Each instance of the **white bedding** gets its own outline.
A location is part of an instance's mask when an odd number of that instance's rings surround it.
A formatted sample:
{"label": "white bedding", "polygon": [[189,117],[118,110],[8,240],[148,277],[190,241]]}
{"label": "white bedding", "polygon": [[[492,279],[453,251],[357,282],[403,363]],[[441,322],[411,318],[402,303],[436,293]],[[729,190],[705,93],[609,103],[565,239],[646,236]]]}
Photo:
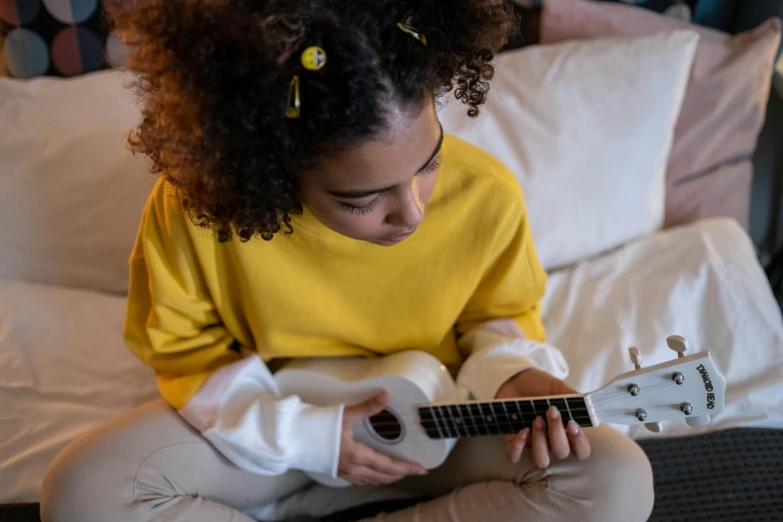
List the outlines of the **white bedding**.
{"label": "white bedding", "polygon": [[0,280],[0,503],[38,501],[41,480],[49,462],[67,443],[86,430],[105,421],[117,413],[147,402],[157,396],[154,377],[125,347],[122,338],[125,298],[80,290]]}
{"label": "white bedding", "polygon": [[[677,355],[666,346],[667,335],[676,334],[686,337],[693,351],[709,350],[719,370],[728,381],[725,413],[717,416],[709,426],[693,428],[680,421],[665,422],[662,436],[679,436],[738,426],[756,426],[783,427],[783,321],[762,268],[756,260],[751,241],[735,220],[713,219],[658,234],[550,277],[544,310],[550,341],[564,352],[572,370],[568,382],[578,390],[591,391],[601,386],[613,376],[632,369],[627,348],[634,345],[641,350],[645,366],[671,360]],[[654,436],[641,425],[630,429],[617,427],[635,438]]]}
{"label": "white bedding", "polygon": [[[727,412],[699,431],[736,426],[783,426],[783,322],[746,234],[731,220],[714,220],[658,234],[551,276],[544,308],[551,341],[565,352],[572,369],[570,383],[585,392],[597,387],[614,374],[630,369],[626,347],[638,345],[649,364],[674,357],[663,340],[674,332],[688,337],[695,349],[709,349],[729,383]],[[56,453],[77,435],[118,413],[157,397],[152,374],[125,349],[121,335],[125,299],[86,291],[0,280],[0,503],[37,501],[43,472]],[[683,423],[669,423],[663,437],[697,432]],[[636,428],[630,435],[636,437],[652,435]]]}

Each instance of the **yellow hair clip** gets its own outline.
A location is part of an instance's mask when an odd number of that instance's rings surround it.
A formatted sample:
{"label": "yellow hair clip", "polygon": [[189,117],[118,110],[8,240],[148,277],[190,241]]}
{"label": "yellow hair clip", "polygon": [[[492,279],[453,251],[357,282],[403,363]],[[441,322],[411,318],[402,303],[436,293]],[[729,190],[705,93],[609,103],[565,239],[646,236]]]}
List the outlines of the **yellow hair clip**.
{"label": "yellow hair clip", "polygon": [[288,106],[285,113],[286,117],[293,119],[300,117],[300,100],[299,79],[298,75],[294,75],[289,85],[288,102]]}
{"label": "yellow hair clip", "polygon": [[316,71],[320,70],[325,66],[327,57],[326,52],[321,47],[315,46],[311,46],[304,50],[301,56],[301,61],[303,65],[307,70]]}
{"label": "yellow hair clip", "polygon": [[411,27],[400,22],[398,22],[397,25],[402,31],[409,34],[415,38],[424,45],[427,46],[427,41],[426,37],[415,29]]}

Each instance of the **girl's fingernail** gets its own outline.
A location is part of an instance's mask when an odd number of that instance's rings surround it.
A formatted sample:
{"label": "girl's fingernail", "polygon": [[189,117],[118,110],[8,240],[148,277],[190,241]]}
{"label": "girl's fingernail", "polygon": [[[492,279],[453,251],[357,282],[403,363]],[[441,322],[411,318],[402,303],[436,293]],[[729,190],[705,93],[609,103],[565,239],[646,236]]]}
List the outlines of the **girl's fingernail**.
{"label": "girl's fingernail", "polygon": [[418,470],[418,475],[425,475],[429,472],[426,469],[422,468]]}
{"label": "girl's fingernail", "polygon": [[538,418],[537,416],[534,422],[534,427],[539,428],[544,428],[545,424],[543,418],[539,416]]}
{"label": "girl's fingernail", "polygon": [[530,431],[529,428],[525,428],[518,434],[518,438],[521,442],[522,441],[526,440],[528,436]]}
{"label": "girl's fingernail", "polygon": [[560,414],[558,409],[554,406],[550,406],[549,411],[548,409],[548,414],[550,418],[555,419],[559,418]]}
{"label": "girl's fingernail", "polygon": [[568,421],[568,431],[572,434],[576,435],[579,431],[579,427],[577,423],[573,420]]}

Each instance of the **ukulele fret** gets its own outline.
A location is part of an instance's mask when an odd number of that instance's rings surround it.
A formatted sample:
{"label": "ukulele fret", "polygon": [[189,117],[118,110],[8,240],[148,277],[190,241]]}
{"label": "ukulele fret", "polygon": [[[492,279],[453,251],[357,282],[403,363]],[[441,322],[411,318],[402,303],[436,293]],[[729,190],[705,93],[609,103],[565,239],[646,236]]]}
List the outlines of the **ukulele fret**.
{"label": "ukulele fret", "polygon": [[469,420],[469,423],[466,422],[466,425],[469,429],[470,436],[476,436],[481,435],[477,427],[475,420],[470,413],[468,406],[464,404],[459,405],[460,413],[462,417]]}
{"label": "ukulele fret", "polygon": [[497,420],[492,410],[491,403],[482,403],[478,406],[484,415],[484,419],[489,430],[489,435],[495,435],[502,434],[497,423]]}
{"label": "ukulele fret", "polygon": [[511,422],[511,416],[508,412],[505,401],[499,404],[502,406],[505,419],[505,423],[506,423],[508,427],[508,431],[515,433],[516,431],[512,423]]}
{"label": "ukulele fret", "polygon": [[440,422],[444,433],[448,438],[453,438],[456,434],[453,433],[450,425],[447,419],[444,415],[442,407],[436,407],[433,411]]}
{"label": "ukulele fret", "polygon": [[428,437],[435,439],[510,434],[515,434],[525,428],[530,428],[537,417],[540,416],[547,420],[546,411],[550,406],[556,406],[561,413],[560,418],[565,428],[569,420],[573,420],[583,427],[592,427],[592,422],[583,397],[560,397],[522,400],[504,400],[498,401],[426,406],[419,408],[420,421]]}
{"label": "ukulele fret", "polygon": [[464,420],[460,414],[459,407],[458,405],[450,405],[449,409],[455,424],[456,429],[458,434],[463,437],[471,435],[470,434],[464,421]]}
{"label": "ukulele fret", "polygon": [[489,435],[490,431],[487,424],[485,420],[481,414],[481,410],[477,404],[473,403],[468,406],[471,413],[472,419],[478,419],[477,426],[480,426],[479,431],[479,435]]}
{"label": "ukulele fret", "polygon": [[519,407],[519,403],[515,401],[508,402],[508,405],[512,412],[511,418],[513,427],[515,432],[518,432],[527,427],[529,427],[529,423],[525,419]]}
{"label": "ukulele fret", "polygon": [[441,416],[445,419],[450,432],[454,434],[453,436],[458,438],[460,436],[457,425],[453,419],[450,411],[448,406],[441,406]]}

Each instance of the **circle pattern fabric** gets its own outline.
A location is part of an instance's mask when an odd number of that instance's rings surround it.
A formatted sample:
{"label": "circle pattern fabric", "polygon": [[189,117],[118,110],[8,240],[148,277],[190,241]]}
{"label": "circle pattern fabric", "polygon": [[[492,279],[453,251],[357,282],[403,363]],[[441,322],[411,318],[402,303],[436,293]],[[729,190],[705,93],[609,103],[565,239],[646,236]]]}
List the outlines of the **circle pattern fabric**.
{"label": "circle pattern fabric", "polygon": [[30,78],[41,75],[49,68],[49,56],[46,44],[42,38],[35,32],[22,28],[16,28],[7,35],[4,46],[4,50],[6,66],[13,76],[20,78]]}
{"label": "circle pattern fabric", "polygon": [[40,0],[24,0],[18,3],[14,0],[0,0],[0,20],[12,25],[18,26],[30,23],[37,17],[40,6]]}
{"label": "circle pattern fabric", "polygon": [[48,11],[53,17],[62,22],[68,24],[74,24],[83,22],[96,12],[97,4],[97,0],[42,0]]}
{"label": "circle pattern fabric", "polygon": [[[0,76],[12,76],[20,78],[29,78],[37,76],[71,76],[109,67],[121,67],[128,51],[116,37],[111,36],[102,15],[104,6],[115,9],[132,0],[0,0]],[[699,0],[610,0],[632,4],[659,12],[682,17],[688,12],[694,13]],[[519,1],[528,3],[534,0]]]}
{"label": "circle pattern fabric", "polygon": [[130,0],[0,0],[0,76],[9,76],[19,78],[31,78],[39,76],[51,76],[70,77],[110,67],[121,67],[126,53],[122,43],[115,37],[110,37],[109,30],[104,18],[103,5],[110,1],[114,4]]}
{"label": "circle pattern fabric", "polygon": [[103,55],[102,44],[96,35],[88,29],[76,26],[69,26],[58,33],[53,40],[51,48],[52,61],[59,72],[64,76],[75,76],[90,71],[101,69],[103,65]]}

